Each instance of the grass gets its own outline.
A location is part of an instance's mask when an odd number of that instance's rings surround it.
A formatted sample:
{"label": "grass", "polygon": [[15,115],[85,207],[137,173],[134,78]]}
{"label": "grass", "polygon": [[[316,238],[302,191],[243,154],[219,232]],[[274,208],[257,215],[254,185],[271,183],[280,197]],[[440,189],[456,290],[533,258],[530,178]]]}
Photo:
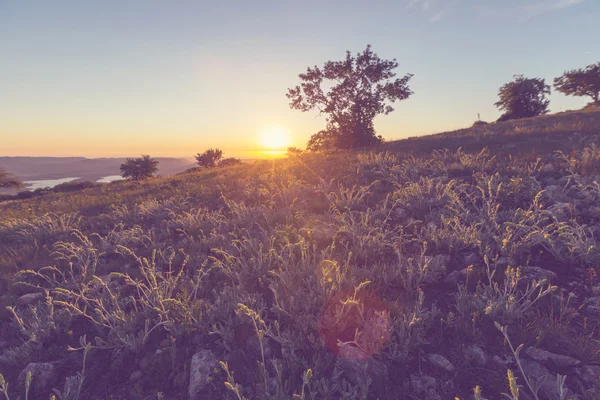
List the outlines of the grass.
{"label": "grass", "polygon": [[[511,332],[510,341],[574,357],[588,365],[600,363],[599,320],[587,311],[599,290],[600,176],[599,113],[585,111],[479,126],[461,131],[388,143],[382,149],[360,153],[316,154],[136,182],[121,182],[0,203],[0,344],[1,393],[16,399],[23,389],[17,375],[30,362],[54,362],[59,373],[54,382],[40,389],[33,375],[29,398],[49,398],[53,389],[64,386],[62,397],[88,399],[187,398],[191,357],[200,350],[211,350],[218,360],[203,393],[205,399],[318,399],[473,398],[500,398],[500,393],[511,393],[511,398],[543,397],[521,359],[495,325]],[[564,398],[573,393],[584,399],[598,399],[598,388],[579,378],[576,369],[559,370],[548,367]],[[477,364],[465,352],[475,344],[485,353],[486,365]],[[452,373],[425,360],[438,353],[453,364]],[[424,392],[411,382],[411,377],[432,376],[434,384]],[[40,297],[30,305],[18,300],[23,294],[40,292]]]}

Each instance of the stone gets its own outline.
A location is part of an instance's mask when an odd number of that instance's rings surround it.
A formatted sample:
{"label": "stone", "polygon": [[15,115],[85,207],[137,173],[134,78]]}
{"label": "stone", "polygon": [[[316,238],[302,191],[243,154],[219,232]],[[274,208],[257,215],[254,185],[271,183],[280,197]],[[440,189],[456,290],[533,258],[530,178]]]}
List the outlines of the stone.
{"label": "stone", "polygon": [[188,388],[189,399],[198,400],[203,398],[202,393],[209,381],[214,371],[218,366],[218,360],[212,351],[208,350],[202,350],[193,355],[190,367],[190,380]]}
{"label": "stone", "polygon": [[525,354],[532,359],[541,363],[545,366],[553,369],[557,369],[570,368],[575,367],[581,364],[580,361],[568,356],[556,354],[545,350],[533,347],[526,348]]}
{"label": "stone", "polygon": [[576,371],[578,375],[583,382],[592,385],[600,383],[600,365],[586,365],[577,369]]}
{"label": "stone", "polygon": [[413,391],[417,394],[422,394],[427,393],[431,389],[435,389],[437,383],[436,379],[428,375],[418,376],[411,374],[410,376],[410,380]]}
{"label": "stone", "polygon": [[346,344],[341,346],[338,356],[340,360],[340,366],[344,373],[344,375],[348,381],[354,384],[358,383],[360,377],[369,376],[376,393],[380,398],[383,398],[389,377],[388,369],[385,363],[368,356],[365,352],[358,347],[351,344]]}
{"label": "stone", "polygon": [[[261,350],[261,345],[257,335],[256,334],[249,336],[246,340],[246,348],[250,354],[254,357],[258,359],[262,359]],[[264,353],[265,360],[272,357],[272,351],[270,343],[270,339],[267,337],[263,338],[262,346]]]}
{"label": "stone", "polygon": [[564,202],[558,202],[548,207],[547,211],[548,211],[559,221],[564,222],[570,220],[571,208],[571,204]]}
{"label": "stone", "polygon": [[600,307],[590,305],[586,307],[586,312],[590,315],[597,318],[600,318]]}
{"label": "stone", "polygon": [[428,354],[425,356],[429,364],[438,369],[451,373],[455,371],[455,367],[453,365],[448,359],[443,356],[439,354]]}
{"label": "stone", "polygon": [[[535,382],[542,382],[540,388],[539,395],[540,393],[540,399],[555,400],[560,400],[561,398],[556,383],[556,374],[551,373],[548,369],[538,362],[523,358],[521,362],[524,372],[530,381]],[[573,392],[567,387],[567,394],[566,398],[570,398]]]}
{"label": "stone", "polygon": [[486,365],[487,361],[487,357],[483,350],[478,345],[474,344],[469,346],[464,349],[464,355],[466,360],[472,363],[477,366],[482,367]]}
{"label": "stone", "polygon": [[534,266],[524,266],[520,267],[521,273],[522,278],[528,281],[532,281],[535,280],[540,281],[545,279],[549,282],[556,279],[557,275],[552,271],[538,267]]}
{"label": "stone", "polygon": [[146,371],[150,364],[150,358],[146,356],[139,361],[139,367],[141,371]]}
{"label": "stone", "polygon": [[451,285],[457,285],[458,283],[462,283],[466,281],[467,275],[467,270],[466,268],[458,271],[454,271],[447,275],[445,279],[445,283]]}
{"label": "stone", "polygon": [[24,389],[27,375],[31,371],[31,384],[29,398],[41,398],[53,388],[57,380],[57,373],[54,364],[50,363],[29,363],[21,372],[18,377],[19,387]]}
{"label": "stone", "polygon": [[45,299],[45,293],[41,293],[37,292],[38,293],[30,293],[20,296],[17,300],[17,305],[27,305],[34,304]]}
{"label": "stone", "polygon": [[141,379],[143,376],[144,375],[142,371],[140,370],[136,370],[131,374],[130,379],[131,382],[135,382]]}
{"label": "stone", "polygon": [[506,370],[506,362],[504,359],[497,355],[494,355],[492,358],[492,362],[495,367],[501,370]]}

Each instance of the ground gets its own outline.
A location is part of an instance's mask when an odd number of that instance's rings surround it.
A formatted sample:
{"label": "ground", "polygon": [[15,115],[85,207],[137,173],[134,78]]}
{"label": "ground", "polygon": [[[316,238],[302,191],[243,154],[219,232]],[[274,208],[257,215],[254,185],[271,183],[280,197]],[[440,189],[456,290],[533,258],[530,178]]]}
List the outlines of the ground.
{"label": "ground", "polygon": [[477,126],[467,130],[389,143],[372,151],[331,154],[304,154],[286,159],[151,179],[140,183],[119,182],[68,193],[51,193],[25,200],[0,202],[0,367],[12,398],[24,397],[27,371],[33,371],[29,398],[48,399],[53,388],[80,399],[405,399],[498,399],[511,392],[508,370],[516,377],[521,399],[558,399],[562,398],[599,399],[600,253],[597,242],[600,231],[600,112],[587,110],[522,121]]}

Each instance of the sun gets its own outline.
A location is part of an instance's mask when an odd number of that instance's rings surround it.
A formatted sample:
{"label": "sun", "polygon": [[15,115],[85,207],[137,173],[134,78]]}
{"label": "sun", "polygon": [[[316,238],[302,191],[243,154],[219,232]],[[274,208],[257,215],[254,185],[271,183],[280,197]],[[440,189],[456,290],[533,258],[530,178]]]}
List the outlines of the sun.
{"label": "sun", "polygon": [[266,149],[273,150],[280,150],[289,147],[291,143],[291,139],[289,130],[285,128],[277,126],[269,127],[265,129],[260,133],[259,142],[262,147]]}

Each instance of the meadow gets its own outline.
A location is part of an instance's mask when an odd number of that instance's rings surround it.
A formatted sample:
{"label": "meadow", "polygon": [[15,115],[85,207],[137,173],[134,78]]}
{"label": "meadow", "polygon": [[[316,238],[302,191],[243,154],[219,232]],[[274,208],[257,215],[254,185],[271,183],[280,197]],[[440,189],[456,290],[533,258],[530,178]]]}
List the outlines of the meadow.
{"label": "meadow", "polygon": [[283,159],[132,182],[125,181],[0,203],[0,369],[5,383],[0,382],[0,398],[59,399],[427,399],[600,399],[600,111],[588,110],[478,126],[460,131],[387,143],[369,152],[302,153]]}

